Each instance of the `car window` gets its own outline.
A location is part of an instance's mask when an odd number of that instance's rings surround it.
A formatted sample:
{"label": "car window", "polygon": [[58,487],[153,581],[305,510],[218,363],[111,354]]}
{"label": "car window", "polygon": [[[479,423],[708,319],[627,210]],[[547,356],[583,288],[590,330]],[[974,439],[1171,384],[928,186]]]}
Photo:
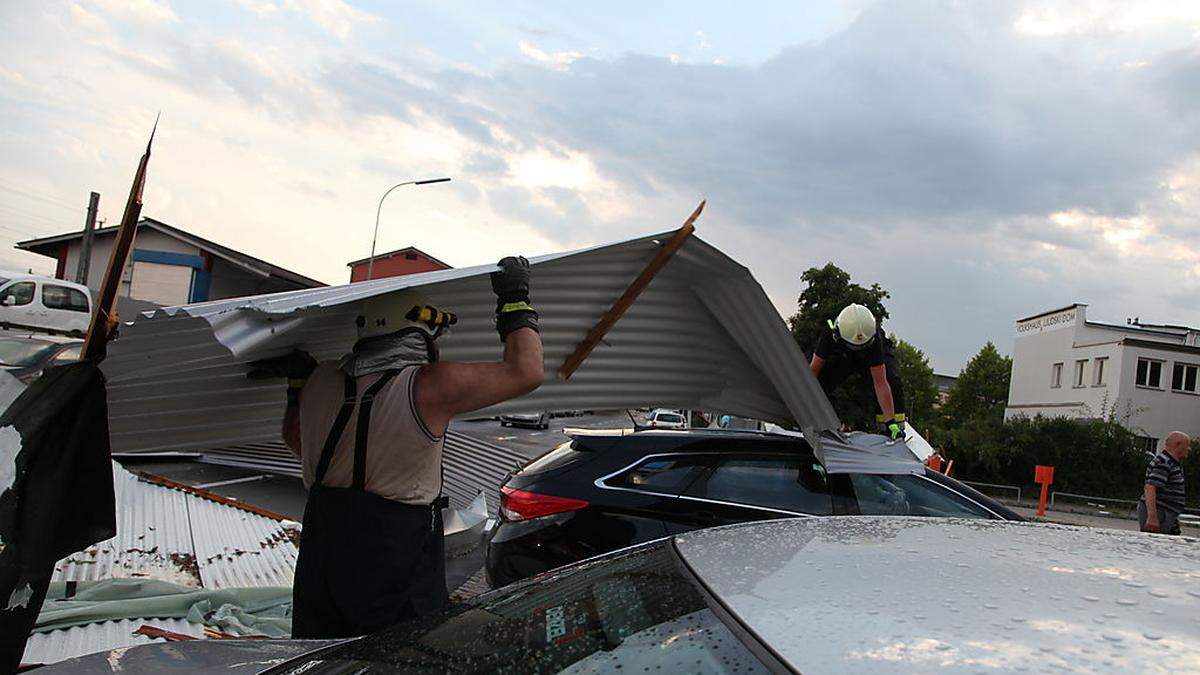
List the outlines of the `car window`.
{"label": "car window", "polygon": [[691,580],[683,574],[667,543],[641,547],[605,560],[557,572],[552,580],[522,584],[463,603],[433,617],[417,619],[349,643],[286,663],[270,672],[299,674],[367,672],[376,673],[442,672],[467,673],[638,673],[651,672],[756,673],[768,671],[709,608]]}
{"label": "car window", "polygon": [[669,423],[681,423],[685,420],[681,415],[668,413],[664,413],[662,414],[658,414],[655,419],[660,422]]}
{"label": "car window", "polygon": [[66,363],[71,363],[79,360],[81,355],[82,344],[78,344],[67,348],[63,350],[54,357],[53,362],[56,365],[60,365]]}
{"label": "car window", "polygon": [[44,306],[51,309],[88,312],[88,302],[86,296],[81,292],[75,289],[52,284],[43,284],[42,293],[42,301]]}
{"label": "car window", "polygon": [[35,286],[35,282],[17,282],[5,289],[0,296],[0,300],[9,297],[14,297],[13,305],[25,305],[31,303],[34,296]]}
{"label": "car window", "polygon": [[749,458],[723,458],[709,474],[684,494],[720,501],[773,508],[815,515],[830,515],[833,511],[832,492],[825,469],[810,455]]}
{"label": "car window", "polygon": [[53,344],[39,340],[20,338],[2,338],[0,342],[0,365],[11,366],[30,366],[35,365],[43,359],[46,352],[54,348]]}
{"label": "car window", "polygon": [[875,475],[851,474],[850,481],[861,515],[887,515],[986,518],[990,517],[990,512],[932,482],[913,475]]}
{"label": "car window", "polygon": [[706,465],[703,457],[676,456],[648,458],[631,469],[608,480],[605,484],[614,487],[622,487],[657,492],[678,493],[695,479],[704,469]]}

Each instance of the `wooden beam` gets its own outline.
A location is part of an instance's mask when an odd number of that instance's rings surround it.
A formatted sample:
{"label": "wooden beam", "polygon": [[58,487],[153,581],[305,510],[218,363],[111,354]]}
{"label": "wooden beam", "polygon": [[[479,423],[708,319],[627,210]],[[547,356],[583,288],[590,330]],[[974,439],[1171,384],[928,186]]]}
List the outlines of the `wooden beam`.
{"label": "wooden beam", "polygon": [[671,238],[655,255],[612,306],[599,320],[563,363],[558,372],[561,379],[566,380],[570,378],[583,362],[629,308],[657,274],[683,245],[694,231],[694,223],[707,203],[703,200]]}
{"label": "wooden beam", "polygon": [[107,343],[114,335],[119,319],[116,307],[120,282],[131,251],[142,206],[142,197],[151,147],[158,122],[157,117],[146,150],[139,163],[119,228],[116,234],[103,280],[97,295],[97,299],[80,358],[100,362],[106,355]]}

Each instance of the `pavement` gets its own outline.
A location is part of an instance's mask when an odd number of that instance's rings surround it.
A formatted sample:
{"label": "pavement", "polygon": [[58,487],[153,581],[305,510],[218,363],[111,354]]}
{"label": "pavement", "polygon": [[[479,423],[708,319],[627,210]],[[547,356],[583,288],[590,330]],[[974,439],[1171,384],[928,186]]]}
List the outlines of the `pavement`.
{"label": "pavement", "polygon": [[[1035,522],[1050,522],[1071,525],[1133,531],[1139,531],[1138,521],[1134,518],[1110,515],[1092,514],[1073,511],[1047,510],[1045,516],[1038,516],[1035,507],[1016,506],[1009,503],[1009,507],[1024,517]],[[1200,537],[1200,523],[1181,523],[1182,534],[1195,537]]]}

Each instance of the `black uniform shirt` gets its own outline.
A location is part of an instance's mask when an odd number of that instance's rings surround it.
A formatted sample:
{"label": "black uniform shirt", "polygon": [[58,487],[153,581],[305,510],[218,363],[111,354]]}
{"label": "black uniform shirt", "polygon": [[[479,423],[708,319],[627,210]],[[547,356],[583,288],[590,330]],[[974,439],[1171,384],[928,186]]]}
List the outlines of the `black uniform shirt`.
{"label": "black uniform shirt", "polygon": [[866,368],[883,365],[885,353],[885,337],[881,329],[877,329],[875,337],[868,345],[861,349],[853,349],[843,340],[835,334],[835,329],[829,327],[821,333],[814,351],[815,355],[827,361],[842,359],[848,360],[856,366]]}

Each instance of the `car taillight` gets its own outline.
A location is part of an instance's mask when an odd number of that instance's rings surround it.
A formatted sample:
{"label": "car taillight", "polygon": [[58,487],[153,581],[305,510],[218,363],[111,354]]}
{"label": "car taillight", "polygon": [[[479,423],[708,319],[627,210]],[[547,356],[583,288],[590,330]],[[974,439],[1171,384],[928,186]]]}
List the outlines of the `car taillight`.
{"label": "car taillight", "polygon": [[501,488],[500,508],[503,515],[508,521],[516,521],[546,516],[585,508],[590,504],[585,500],[547,495],[514,489],[505,486]]}

